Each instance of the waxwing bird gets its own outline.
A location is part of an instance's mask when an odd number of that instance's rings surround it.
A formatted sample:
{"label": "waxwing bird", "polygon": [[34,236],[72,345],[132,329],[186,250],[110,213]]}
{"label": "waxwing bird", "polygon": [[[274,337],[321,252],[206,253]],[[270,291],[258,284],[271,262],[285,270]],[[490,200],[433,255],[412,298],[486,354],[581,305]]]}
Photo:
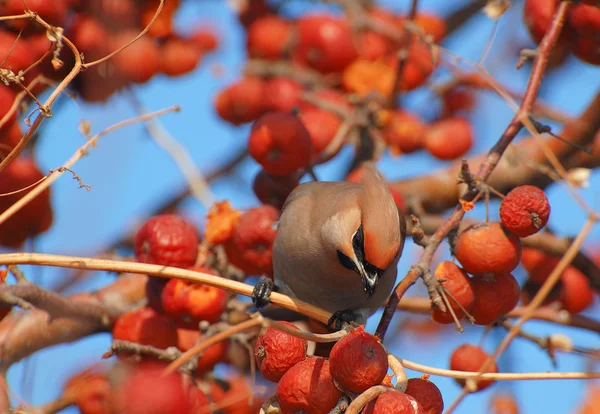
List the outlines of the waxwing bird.
{"label": "waxwing bird", "polygon": [[267,304],[272,289],[325,309],[334,314],[332,321],[339,327],[344,322],[365,323],[366,319],[385,303],[395,283],[398,262],[402,252],[406,230],[404,218],[397,208],[386,182],[371,163],[365,164],[363,177],[359,183],[347,182],[312,182],[301,184],[288,197],[282,209],[278,225],[278,231],[273,247],[274,285],[268,278],[258,283],[253,292],[253,299],[258,308]]}

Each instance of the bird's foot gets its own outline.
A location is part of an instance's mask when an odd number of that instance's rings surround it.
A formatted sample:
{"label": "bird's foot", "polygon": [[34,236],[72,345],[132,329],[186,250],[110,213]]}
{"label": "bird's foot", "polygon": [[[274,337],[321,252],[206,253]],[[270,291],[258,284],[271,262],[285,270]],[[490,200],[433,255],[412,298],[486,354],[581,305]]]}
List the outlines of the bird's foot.
{"label": "bird's foot", "polygon": [[254,287],[251,297],[252,301],[256,306],[259,309],[266,306],[270,303],[270,297],[272,292],[278,290],[274,283],[272,279],[268,278],[264,278],[257,283]]}
{"label": "bird's foot", "polygon": [[344,329],[349,325],[350,325],[356,320],[357,316],[355,312],[350,309],[345,309],[347,310],[336,311],[329,320],[327,324],[327,328],[334,329],[337,331]]}

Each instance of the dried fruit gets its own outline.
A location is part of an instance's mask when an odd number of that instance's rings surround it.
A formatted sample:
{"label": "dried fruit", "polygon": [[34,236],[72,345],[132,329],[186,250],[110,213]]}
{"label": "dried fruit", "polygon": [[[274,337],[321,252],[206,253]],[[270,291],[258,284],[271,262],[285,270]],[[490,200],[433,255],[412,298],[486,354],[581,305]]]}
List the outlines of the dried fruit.
{"label": "dried fruit", "polygon": [[[254,354],[258,368],[264,377],[270,381],[274,382],[278,382],[285,373],[293,366],[297,363],[305,359],[307,351],[308,345],[307,341],[275,328],[267,328],[264,333],[259,336],[255,345]],[[289,322],[280,322],[295,329],[298,329],[295,325]]]}
{"label": "dried fruit", "polygon": [[376,337],[364,331],[363,325],[353,330],[334,345],[329,356],[331,374],[337,384],[345,390],[355,393],[361,393],[371,387],[380,383],[384,378],[388,370],[387,354],[384,348]]}
{"label": "dried fruit", "polygon": [[207,242],[211,244],[221,244],[228,240],[232,237],[235,227],[242,214],[239,210],[233,209],[228,201],[224,201],[222,202],[215,202],[208,212],[206,226],[204,235]]}
{"label": "dried fruit", "polygon": [[468,227],[458,235],[455,247],[455,255],[465,271],[472,274],[483,273],[510,273],[518,266],[521,256],[522,249],[520,239],[515,235],[506,231],[499,222],[491,222],[487,223],[475,224]]}
{"label": "dried fruit", "polygon": [[[468,344],[463,344],[454,350],[450,359],[450,369],[458,371],[477,372],[481,370],[489,356],[481,347]],[[476,391],[480,391],[488,387],[494,383],[494,380],[481,380],[476,383]],[[484,372],[489,373],[497,373],[498,371],[495,361],[493,361]],[[466,381],[463,379],[456,379],[456,381],[459,385],[464,386]]]}
{"label": "dried fruit", "polygon": [[135,254],[137,261],[165,266],[172,266],[186,268],[194,265],[198,255],[198,250],[199,238],[196,229],[189,223],[179,216],[170,214],[164,214],[155,216],[145,222],[136,234],[135,243]]}
{"label": "dried fruit", "polygon": [[[475,299],[473,288],[467,275],[464,271],[455,264],[449,261],[442,261],[436,268],[434,274],[435,278],[439,280],[447,292],[448,300],[457,318],[459,319],[465,316],[463,309],[469,312],[474,305]],[[438,323],[449,324],[454,322],[452,315],[448,310],[442,312],[437,308],[432,309],[432,319]]]}
{"label": "dried fruit", "polygon": [[276,393],[282,414],[291,414],[302,412],[309,414],[318,414],[327,413],[334,408],[342,394],[336,387],[330,372],[330,364],[328,360],[317,357],[308,358],[296,364],[285,373],[278,384]]}
{"label": "dried fruit", "polygon": [[547,223],[550,213],[550,205],[544,191],[534,185],[523,185],[515,188],[509,192],[503,200],[500,206],[500,218],[505,228],[520,237],[525,237],[537,233]]}

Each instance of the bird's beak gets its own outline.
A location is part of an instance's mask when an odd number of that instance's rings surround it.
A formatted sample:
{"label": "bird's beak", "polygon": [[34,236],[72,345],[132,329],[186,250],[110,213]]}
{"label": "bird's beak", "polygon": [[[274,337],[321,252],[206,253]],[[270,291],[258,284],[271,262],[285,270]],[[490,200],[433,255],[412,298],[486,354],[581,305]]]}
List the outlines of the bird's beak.
{"label": "bird's beak", "polygon": [[366,270],[363,266],[359,266],[359,273],[361,277],[363,283],[364,289],[365,295],[366,293],[367,298],[371,298],[373,295],[376,289],[380,275],[377,271],[370,271]]}

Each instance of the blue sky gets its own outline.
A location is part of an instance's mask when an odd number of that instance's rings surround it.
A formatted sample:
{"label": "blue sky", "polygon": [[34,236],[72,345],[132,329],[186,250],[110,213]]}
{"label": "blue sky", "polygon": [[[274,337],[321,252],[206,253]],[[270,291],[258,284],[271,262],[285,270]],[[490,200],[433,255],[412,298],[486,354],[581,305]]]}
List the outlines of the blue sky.
{"label": "blue sky", "polygon": [[[77,188],[76,182],[65,176],[53,186],[54,226],[35,241],[34,249],[39,252],[87,256],[102,251],[126,230],[135,228],[156,206],[186,186],[185,181],[175,165],[145,134],[141,125],[125,128],[107,136],[74,169],[92,189],[90,193]],[[194,73],[174,79],[157,76],[147,84],[134,88],[146,108],[154,111],[178,103],[183,111],[161,117],[160,122],[186,148],[202,171],[211,172],[246,146],[248,126],[233,127],[221,121],[214,112],[213,99],[219,90],[239,77],[245,58],[243,31],[222,0],[184,2],[177,18],[180,31],[185,32],[200,24],[214,27],[222,42],[222,49],[206,58]],[[34,404],[41,404],[58,396],[62,385],[69,375],[98,360],[111,342],[108,334],[99,334],[73,344],[57,346],[43,351],[30,358],[27,381],[23,381],[25,362],[15,365],[9,372],[9,383],[16,393]],[[54,117],[44,123],[36,155],[41,168],[46,171],[61,165],[85,140],[76,127],[81,118],[89,120],[95,132],[136,114],[127,97],[119,94],[103,105],[76,105],[65,97]],[[600,86],[599,69],[570,58],[564,66],[548,75],[541,92],[544,99],[572,116],[578,114]],[[515,1],[513,8],[500,22],[494,44],[484,65],[501,83],[517,91],[524,91],[529,69],[513,70],[517,58],[505,49],[511,45],[532,46],[522,22],[522,5]],[[455,334],[452,329],[430,341],[400,332],[387,338],[386,345],[397,355],[419,363],[446,368],[451,351],[462,342],[479,343],[483,329],[467,325],[465,334]],[[585,388],[581,381],[532,381],[505,385],[515,392],[524,413],[569,413]],[[485,94],[478,97],[478,106],[471,117],[477,135],[471,154],[485,151],[497,138],[512,116],[511,110],[498,97]],[[240,209],[258,204],[250,185],[259,167],[250,160],[240,166],[232,176],[217,180],[211,187],[216,199],[227,199]],[[472,61],[478,60],[494,25],[480,14],[442,44],[452,52]],[[549,226],[561,234],[574,236],[585,222],[585,213],[556,185],[547,191],[553,208]],[[500,361],[500,369],[520,372],[552,370],[550,360],[532,344],[517,339]],[[445,165],[426,154],[419,153],[401,158],[384,157],[380,165],[388,179],[400,179],[425,173]],[[560,332],[568,333],[577,345],[600,348],[599,335],[532,322],[526,325],[527,331],[541,335]],[[487,391],[468,397],[456,413],[483,413],[490,395],[501,387],[497,385]],[[339,179],[352,151],[346,150],[332,162],[316,169],[320,178]],[[417,91],[405,99],[406,106],[431,117],[431,94]],[[445,15],[461,6],[465,1],[421,0],[422,9]],[[30,268],[26,270],[45,286],[55,285],[65,273],[59,269]],[[206,211],[193,199],[182,204],[182,212],[201,228]],[[584,359],[560,353],[558,358],[560,371],[585,370]],[[452,380],[433,377],[448,404],[461,392]],[[113,280],[111,276],[99,272],[83,285],[72,287],[71,292],[101,287]],[[598,209],[598,176],[593,174],[590,188],[581,193],[593,208]],[[421,249],[409,243],[400,265],[400,275],[404,274]],[[284,11],[291,16],[306,12],[306,0],[291,1]],[[406,11],[409,0],[378,2],[396,11]],[[483,341],[484,348],[491,351],[502,337],[492,332]],[[596,228],[586,246],[593,248],[600,234]],[[224,75],[215,77],[210,69],[216,65],[225,69]],[[367,327],[373,332],[378,320],[375,315]],[[425,294],[419,283],[410,294]],[[483,209],[479,208],[469,214],[482,218]],[[520,268],[516,274],[521,283],[525,277]],[[587,314],[598,315],[597,304]],[[398,315],[397,319],[414,316]]]}

